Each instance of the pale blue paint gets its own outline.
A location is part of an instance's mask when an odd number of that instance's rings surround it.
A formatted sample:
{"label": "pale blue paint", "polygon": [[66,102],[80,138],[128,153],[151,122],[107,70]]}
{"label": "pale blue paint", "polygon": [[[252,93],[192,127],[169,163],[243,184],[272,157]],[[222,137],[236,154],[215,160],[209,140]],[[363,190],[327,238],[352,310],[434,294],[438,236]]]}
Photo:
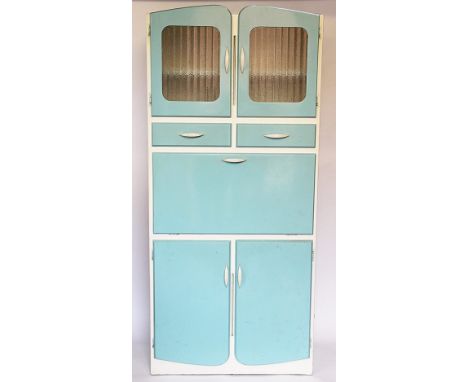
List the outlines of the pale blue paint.
{"label": "pale blue paint", "polygon": [[292,361],[309,358],[312,257],[312,241],[237,241],[236,246],[236,272],[240,264],[242,271],[242,283],[240,287],[236,284],[235,354],[238,361],[247,365],[258,365]]}
{"label": "pale blue paint", "polygon": [[[152,146],[231,146],[231,124],[205,123],[152,123]],[[196,138],[185,138],[179,135],[187,132],[195,132],[202,133],[203,136]]]}
{"label": "pale blue paint", "polygon": [[229,335],[230,299],[229,286],[224,285],[224,268],[230,264],[230,241],[154,241],[154,322],[155,344],[154,357],[161,360],[200,365],[221,365],[229,358]]}
{"label": "pale blue paint", "polygon": [[[316,131],[316,125],[292,124],[237,124],[237,146],[242,147],[303,147],[307,148],[315,147]],[[282,139],[275,139],[267,138],[263,135],[277,133],[288,134],[289,137]]]}
{"label": "pale blue paint", "polygon": [[[225,52],[227,48],[231,58],[231,15],[228,9],[222,6],[214,5],[208,5],[174,9],[151,13],[151,83],[152,103],[151,108],[153,116],[230,116],[231,108],[230,104],[231,100],[230,79],[231,68],[225,73],[224,62]],[[193,26],[214,26],[220,31],[220,93],[219,98],[212,102],[198,101],[169,101],[162,94],[162,63],[161,44],[162,30],[168,25]]]}
{"label": "pale blue paint", "polygon": [[[257,154],[153,153],[153,233],[193,233],[296,234],[312,234],[313,222],[315,167],[315,154]],[[226,158],[238,158],[247,159],[244,163],[233,164],[222,162]]]}
{"label": "pale blue paint", "polygon": [[[240,65],[238,65],[238,116],[271,116],[316,117],[317,72],[318,60],[318,47],[319,15],[267,6],[249,6],[242,9],[239,15],[239,32],[238,57],[243,47],[245,54],[244,73],[240,72]],[[272,27],[303,27],[308,33],[307,54],[307,72],[306,95],[302,102],[254,102],[249,95],[249,45],[250,31],[254,28],[259,26]]]}

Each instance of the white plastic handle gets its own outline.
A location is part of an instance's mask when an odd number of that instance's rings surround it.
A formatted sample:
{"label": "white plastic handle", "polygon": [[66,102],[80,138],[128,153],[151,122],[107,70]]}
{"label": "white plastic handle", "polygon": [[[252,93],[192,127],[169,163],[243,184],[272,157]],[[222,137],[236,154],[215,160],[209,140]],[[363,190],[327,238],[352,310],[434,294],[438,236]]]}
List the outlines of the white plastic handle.
{"label": "white plastic handle", "polygon": [[242,281],[242,269],[240,265],[238,266],[237,279],[239,288],[241,287]]}
{"label": "white plastic handle", "polygon": [[228,48],[226,48],[225,55],[225,63],[224,61],[225,68],[225,72],[228,73],[229,67],[229,52]]}
{"label": "white plastic handle", "polygon": [[226,265],[224,272],[224,282],[226,287],[228,286],[229,276],[228,268]]}
{"label": "white plastic handle", "polygon": [[276,133],[272,133],[270,134],[265,134],[264,137],[271,139],[284,139],[290,136],[288,134]]}
{"label": "white plastic handle", "polygon": [[246,161],[246,159],[236,158],[226,158],[222,160],[227,163],[231,163],[235,164],[238,163],[242,163]]}
{"label": "white plastic handle", "polygon": [[240,57],[240,70],[242,74],[244,72],[245,56],[244,49],[242,47]]}
{"label": "white plastic handle", "polygon": [[182,137],[187,138],[198,138],[203,136],[204,135],[203,133],[195,132],[183,132],[185,133],[178,134]]}

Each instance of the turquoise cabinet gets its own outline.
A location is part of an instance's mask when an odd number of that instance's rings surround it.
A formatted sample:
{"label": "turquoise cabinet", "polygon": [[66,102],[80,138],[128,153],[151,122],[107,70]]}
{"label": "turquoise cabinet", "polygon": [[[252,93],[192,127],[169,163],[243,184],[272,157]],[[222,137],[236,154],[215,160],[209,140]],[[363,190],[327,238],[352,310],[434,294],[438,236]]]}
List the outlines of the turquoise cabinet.
{"label": "turquoise cabinet", "polygon": [[318,47],[320,19],[319,15],[265,6],[250,6],[245,8],[240,12],[238,22],[239,37],[238,54],[238,116],[295,117],[316,117],[317,90]]}
{"label": "turquoise cabinet", "polygon": [[222,233],[241,234],[312,234],[313,220],[315,168],[315,154],[227,154],[189,153],[153,153],[153,233],[187,233],[218,234]]}
{"label": "turquoise cabinet", "polygon": [[154,359],[199,365],[219,365],[224,363],[229,355],[229,337],[230,297],[229,268],[230,260],[229,241],[153,241],[154,305]]}
{"label": "turquoise cabinet", "polygon": [[292,361],[309,358],[310,352],[311,287],[312,277],[312,241],[237,241],[236,246],[236,261],[237,277],[236,288],[235,353],[238,361],[247,365],[260,365]]}
{"label": "turquoise cabinet", "polygon": [[152,116],[230,116],[231,108],[231,86],[230,82],[231,70],[231,15],[227,8],[215,5],[182,8],[150,13],[151,72],[151,108]]}
{"label": "turquoise cabinet", "polygon": [[[262,5],[245,7],[235,16],[225,6],[203,5],[153,12],[148,15],[148,159],[151,285],[151,373],[159,375],[184,374],[312,374],[313,272],[317,156],[319,151],[318,75],[322,20],[320,15]],[[234,10],[235,5],[224,3]]]}

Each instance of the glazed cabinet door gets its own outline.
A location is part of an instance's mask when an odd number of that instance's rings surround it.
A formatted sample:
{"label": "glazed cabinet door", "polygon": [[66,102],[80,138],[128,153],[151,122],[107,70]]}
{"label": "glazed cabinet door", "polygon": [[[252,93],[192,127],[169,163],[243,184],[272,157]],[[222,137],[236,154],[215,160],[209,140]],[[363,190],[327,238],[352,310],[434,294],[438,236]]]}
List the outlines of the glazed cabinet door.
{"label": "glazed cabinet door", "polygon": [[261,365],[294,361],[309,358],[310,354],[311,286],[312,272],[312,241],[237,241],[236,246],[235,352],[238,361],[246,365]]}
{"label": "glazed cabinet door", "polygon": [[163,241],[153,241],[154,249],[153,273],[154,277],[154,357],[161,360],[198,365],[221,365],[229,358],[229,337],[230,295],[229,268],[230,250],[229,241]]}
{"label": "glazed cabinet door", "polygon": [[317,87],[318,41],[320,19],[318,15],[266,6],[250,6],[243,9],[239,14],[238,77],[238,116],[296,117],[316,117]]}
{"label": "glazed cabinet door", "polygon": [[225,7],[214,5],[182,8],[151,13],[150,19],[151,63],[151,110],[153,116],[230,116],[230,107],[231,39],[231,14]]}

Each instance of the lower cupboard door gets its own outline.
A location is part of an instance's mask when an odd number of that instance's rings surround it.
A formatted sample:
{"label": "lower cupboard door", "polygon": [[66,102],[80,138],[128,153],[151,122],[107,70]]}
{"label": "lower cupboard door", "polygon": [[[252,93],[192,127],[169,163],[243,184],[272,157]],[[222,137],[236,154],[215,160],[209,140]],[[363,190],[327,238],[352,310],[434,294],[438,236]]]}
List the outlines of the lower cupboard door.
{"label": "lower cupboard door", "polygon": [[154,357],[161,360],[198,365],[222,365],[229,357],[229,291],[230,287],[229,276],[230,241],[154,241],[154,259],[153,263],[154,285]]}
{"label": "lower cupboard door", "polygon": [[236,279],[235,354],[238,361],[246,365],[261,365],[286,362],[309,358],[310,352],[311,277],[312,273],[312,241],[237,241],[236,246]]}

